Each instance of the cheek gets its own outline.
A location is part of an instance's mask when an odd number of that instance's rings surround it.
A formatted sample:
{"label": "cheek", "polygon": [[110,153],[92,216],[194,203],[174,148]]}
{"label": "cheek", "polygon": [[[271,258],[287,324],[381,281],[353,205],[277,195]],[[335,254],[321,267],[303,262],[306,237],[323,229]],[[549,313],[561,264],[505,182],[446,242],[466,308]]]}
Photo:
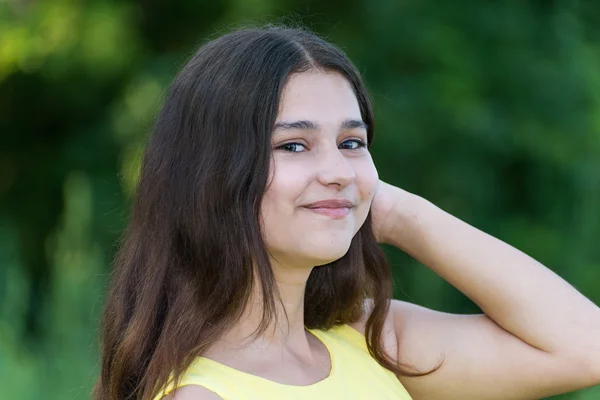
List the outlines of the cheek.
{"label": "cheek", "polygon": [[379,182],[379,178],[377,170],[374,164],[370,158],[368,160],[364,160],[357,168],[356,183],[360,192],[362,201],[370,204],[370,203],[373,198],[377,188]]}
{"label": "cheek", "polygon": [[303,189],[303,172],[285,165],[281,163],[270,176],[269,185],[263,197],[261,205],[261,215],[265,234],[269,236],[277,235],[279,231],[284,230],[289,223],[289,218],[292,217],[295,210],[297,199],[301,196]]}
{"label": "cheek", "polygon": [[271,177],[270,184],[265,194],[265,198],[268,202],[273,204],[272,206],[289,208],[294,206],[296,200],[302,193],[304,189],[306,178],[306,169],[301,166],[287,165],[281,162],[278,167]]}
{"label": "cheek", "polygon": [[261,229],[264,241],[269,249],[272,245],[274,240],[278,235],[278,231],[280,228],[276,222],[281,219],[280,217],[280,213],[277,206],[277,194],[275,191],[272,183],[265,193],[261,203]]}
{"label": "cheek", "polygon": [[358,231],[367,218],[379,181],[378,173],[372,161],[366,161],[357,166],[356,172],[357,172],[355,181],[360,195],[361,203],[359,207],[357,208],[356,217],[357,226],[355,228],[355,233]]}

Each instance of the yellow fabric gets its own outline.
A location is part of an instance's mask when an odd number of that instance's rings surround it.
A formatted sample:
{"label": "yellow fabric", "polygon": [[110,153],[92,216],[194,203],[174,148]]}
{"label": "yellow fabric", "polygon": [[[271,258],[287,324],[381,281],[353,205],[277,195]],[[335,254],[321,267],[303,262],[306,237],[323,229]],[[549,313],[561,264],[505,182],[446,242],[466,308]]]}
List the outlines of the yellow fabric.
{"label": "yellow fabric", "polygon": [[[338,399],[366,400],[377,399],[412,400],[408,393],[394,374],[377,363],[368,352],[364,336],[348,325],[342,325],[326,331],[308,329],[315,336],[327,347],[331,360],[331,370],[329,376],[323,380],[307,386],[298,386],[282,384],[275,382],[231,368],[207,358],[198,357],[187,370],[178,386],[194,384],[203,386],[216,393],[225,400],[269,400],[273,399],[300,400]],[[154,399],[157,400],[174,389],[172,383]]]}

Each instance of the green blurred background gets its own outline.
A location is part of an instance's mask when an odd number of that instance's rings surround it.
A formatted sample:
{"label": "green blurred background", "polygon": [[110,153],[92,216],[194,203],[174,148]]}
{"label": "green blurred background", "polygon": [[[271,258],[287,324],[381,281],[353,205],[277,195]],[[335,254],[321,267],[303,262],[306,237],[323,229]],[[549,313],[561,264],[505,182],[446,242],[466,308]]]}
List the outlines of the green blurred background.
{"label": "green blurred background", "polygon": [[[86,399],[97,372],[97,319],[102,308],[106,279],[116,242],[128,218],[128,202],[144,142],[169,81],[202,41],[239,25],[278,21],[304,24],[344,49],[362,72],[375,101],[377,132],[372,152],[382,178],[426,198],[469,223],[521,249],[554,270],[599,305],[600,299],[600,3],[593,1],[477,1],[373,0],[297,1],[293,0],[161,1],[30,1],[2,0],[0,6],[0,397],[8,399]],[[396,297],[441,310],[460,313],[479,312],[473,303],[440,278],[399,251],[386,247],[395,273]],[[555,398],[587,400],[600,398],[600,387]]]}

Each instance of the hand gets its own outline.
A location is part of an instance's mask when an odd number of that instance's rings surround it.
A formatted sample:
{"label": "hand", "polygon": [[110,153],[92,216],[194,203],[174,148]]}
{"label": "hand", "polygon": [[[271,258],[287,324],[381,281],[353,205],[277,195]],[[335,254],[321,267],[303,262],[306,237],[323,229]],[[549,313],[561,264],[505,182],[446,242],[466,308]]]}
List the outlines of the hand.
{"label": "hand", "polygon": [[373,230],[376,238],[379,243],[393,244],[393,238],[398,235],[394,234],[401,228],[401,217],[402,211],[407,209],[410,205],[409,200],[418,196],[404,190],[384,182],[380,180],[374,197],[371,206],[371,213]]}

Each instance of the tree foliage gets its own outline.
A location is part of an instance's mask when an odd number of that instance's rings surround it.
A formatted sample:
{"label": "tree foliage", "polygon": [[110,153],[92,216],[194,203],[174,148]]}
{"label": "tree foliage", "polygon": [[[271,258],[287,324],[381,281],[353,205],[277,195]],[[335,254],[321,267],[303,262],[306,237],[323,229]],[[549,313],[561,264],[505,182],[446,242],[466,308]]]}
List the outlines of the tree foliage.
{"label": "tree foliage", "polygon": [[[520,2],[354,0],[346,1],[249,0],[209,1],[118,1],[114,0],[22,2],[10,0],[0,3],[0,383],[7,398],[30,399],[86,398],[97,373],[97,322],[115,244],[127,219],[129,195],[135,184],[141,150],[168,82],[202,41],[237,26],[273,22],[305,25],[343,48],[357,64],[375,100],[377,128],[373,153],[381,178],[427,198],[467,222],[510,243],[549,266],[594,301],[600,304],[600,7],[592,1],[542,1]],[[477,307],[450,285],[396,249],[388,248],[395,275],[397,297],[449,312],[477,312]],[[591,399],[600,396],[598,388],[560,396],[565,399]]]}

